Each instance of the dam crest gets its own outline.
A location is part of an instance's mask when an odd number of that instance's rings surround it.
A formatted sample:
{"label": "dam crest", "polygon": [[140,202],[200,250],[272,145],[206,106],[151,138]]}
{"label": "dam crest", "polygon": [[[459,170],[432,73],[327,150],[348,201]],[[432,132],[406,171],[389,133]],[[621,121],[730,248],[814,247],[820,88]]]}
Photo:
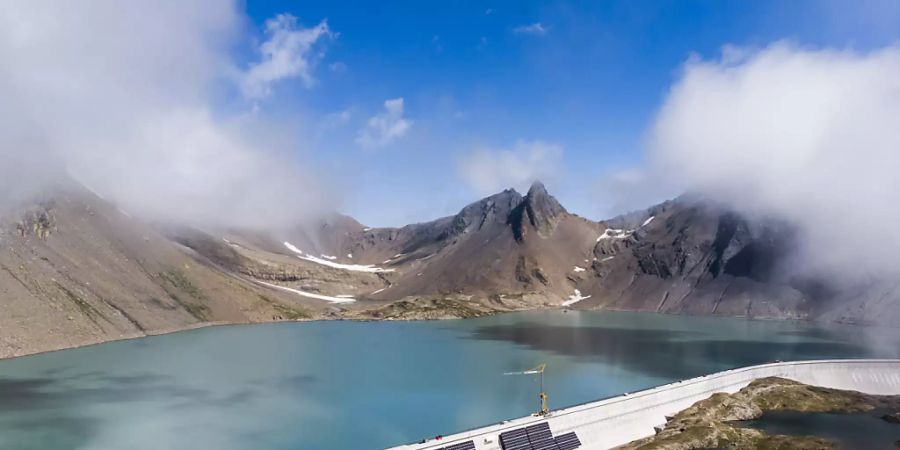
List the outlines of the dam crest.
{"label": "dam crest", "polygon": [[573,435],[577,437],[578,450],[605,450],[653,435],[655,427],[665,424],[666,418],[717,392],[735,393],[755,380],[770,377],[780,377],[811,385],[844,390],[852,390],[874,395],[900,395],[900,359],[859,359],[855,360],[829,360],[777,362],[728,370],[635,392],[552,411],[547,416],[528,416],[454,434],[420,443],[397,446],[388,450],[507,450],[533,448],[514,445],[519,436],[531,436],[532,430],[538,438],[549,443],[547,448],[559,448],[570,443]]}

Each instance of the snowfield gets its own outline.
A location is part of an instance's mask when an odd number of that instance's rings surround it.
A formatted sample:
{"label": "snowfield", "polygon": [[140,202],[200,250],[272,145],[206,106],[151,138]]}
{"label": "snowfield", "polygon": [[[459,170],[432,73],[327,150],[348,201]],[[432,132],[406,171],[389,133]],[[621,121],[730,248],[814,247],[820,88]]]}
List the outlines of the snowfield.
{"label": "snowfield", "polygon": [[288,242],[284,242],[285,247],[294,252],[303,256],[304,252],[300,250],[292,244]]}
{"label": "snowfield", "polygon": [[325,301],[333,303],[352,303],[356,300],[351,296],[342,295],[338,296],[329,296],[311,293],[287,287],[264,282],[260,281],[256,281],[257,283],[277,289],[294,293],[301,296]]}
{"label": "snowfield", "polygon": [[330,260],[323,259],[310,255],[306,254],[290,243],[288,242],[284,242],[285,247],[296,253],[298,258],[329,267],[351,271],[355,271],[372,273],[387,272],[393,272],[395,269],[385,269],[371,265],[347,264],[338,263]]}

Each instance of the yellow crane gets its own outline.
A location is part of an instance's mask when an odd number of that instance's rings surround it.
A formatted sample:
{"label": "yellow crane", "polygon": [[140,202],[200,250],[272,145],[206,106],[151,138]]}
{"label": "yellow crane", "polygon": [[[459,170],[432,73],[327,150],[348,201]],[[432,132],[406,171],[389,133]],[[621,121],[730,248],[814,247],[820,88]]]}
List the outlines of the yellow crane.
{"label": "yellow crane", "polygon": [[540,390],[539,394],[540,402],[540,410],[534,415],[539,416],[544,416],[549,414],[548,401],[548,397],[544,390],[544,372],[547,365],[543,363],[535,367],[524,371],[514,372],[508,372],[503,375],[540,375]]}

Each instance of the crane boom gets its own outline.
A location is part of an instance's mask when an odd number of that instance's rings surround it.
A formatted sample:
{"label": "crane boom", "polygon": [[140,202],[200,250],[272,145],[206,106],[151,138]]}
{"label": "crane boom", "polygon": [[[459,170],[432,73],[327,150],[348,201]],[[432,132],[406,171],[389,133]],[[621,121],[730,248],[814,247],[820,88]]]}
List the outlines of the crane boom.
{"label": "crane boom", "polygon": [[536,367],[522,371],[504,373],[504,375],[540,375],[540,389],[539,396],[541,404],[539,412],[534,415],[549,415],[548,401],[547,403],[548,396],[544,391],[544,382],[543,377],[546,366],[547,365],[542,363]]}

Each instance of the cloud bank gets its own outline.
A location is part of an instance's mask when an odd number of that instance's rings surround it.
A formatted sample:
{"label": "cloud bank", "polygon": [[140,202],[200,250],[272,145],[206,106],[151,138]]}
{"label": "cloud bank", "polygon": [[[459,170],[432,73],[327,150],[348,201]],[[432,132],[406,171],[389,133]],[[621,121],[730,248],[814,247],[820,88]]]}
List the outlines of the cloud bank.
{"label": "cloud bank", "polygon": [[510,149],[480,149],[468,155],[459,162],[458,171],[460,177],[468,183],[471,188],[481,195],[492,194],[511,187],[526,191],[532,182],[539,180],[549,181],[555,178],[563,151],[561,146],[541,141],[525,141],[520,140]]}
{"label": "cloud bank", "polygon": [[895,229],[900,217],[900,88],[900,48],[891,47],[869,52],[803,48],[783,42],[759,50],[726,48],[718,60],[690,59],[684,66],[682,76],[672,88],[660,110],[648,138],[648,167],[631,181],[662,186],[670,191],[698,191],[709,198],[755,216],[782,219],[798,227],[801,251],[794,269],[844,279],[864,280],[873,276],[898,275],[897,256],[900,252],[900,236]]}
{"label": "cloud bank", "polygon": [[269,92],[271,82],[291,76],[309,77],[309,45],[328,31],[324,22],[311,30],[301,30],[288,16],[280,16],[267,23],[268,40],[262,45],[263,60],[248,71],[243,87],[234,85],[234,73],[242,73],[232,59],[233,47],[248,36],[237,3],[212,0],[169,1],[131,4],[126,8],[116,0],[100,0],[84,3],[37,0],[10,3],[0,10],[0,62],[0,190],[25,194],[67,172],[129,211],[157,220],[233,226],[266,226],[294,221],[321,209],[324,199],[319,184],[292,156],[299,145],[272,124],[246,114],[225,114],[215,106],[228,91],[237,93],[241,87],[254,98]]}

